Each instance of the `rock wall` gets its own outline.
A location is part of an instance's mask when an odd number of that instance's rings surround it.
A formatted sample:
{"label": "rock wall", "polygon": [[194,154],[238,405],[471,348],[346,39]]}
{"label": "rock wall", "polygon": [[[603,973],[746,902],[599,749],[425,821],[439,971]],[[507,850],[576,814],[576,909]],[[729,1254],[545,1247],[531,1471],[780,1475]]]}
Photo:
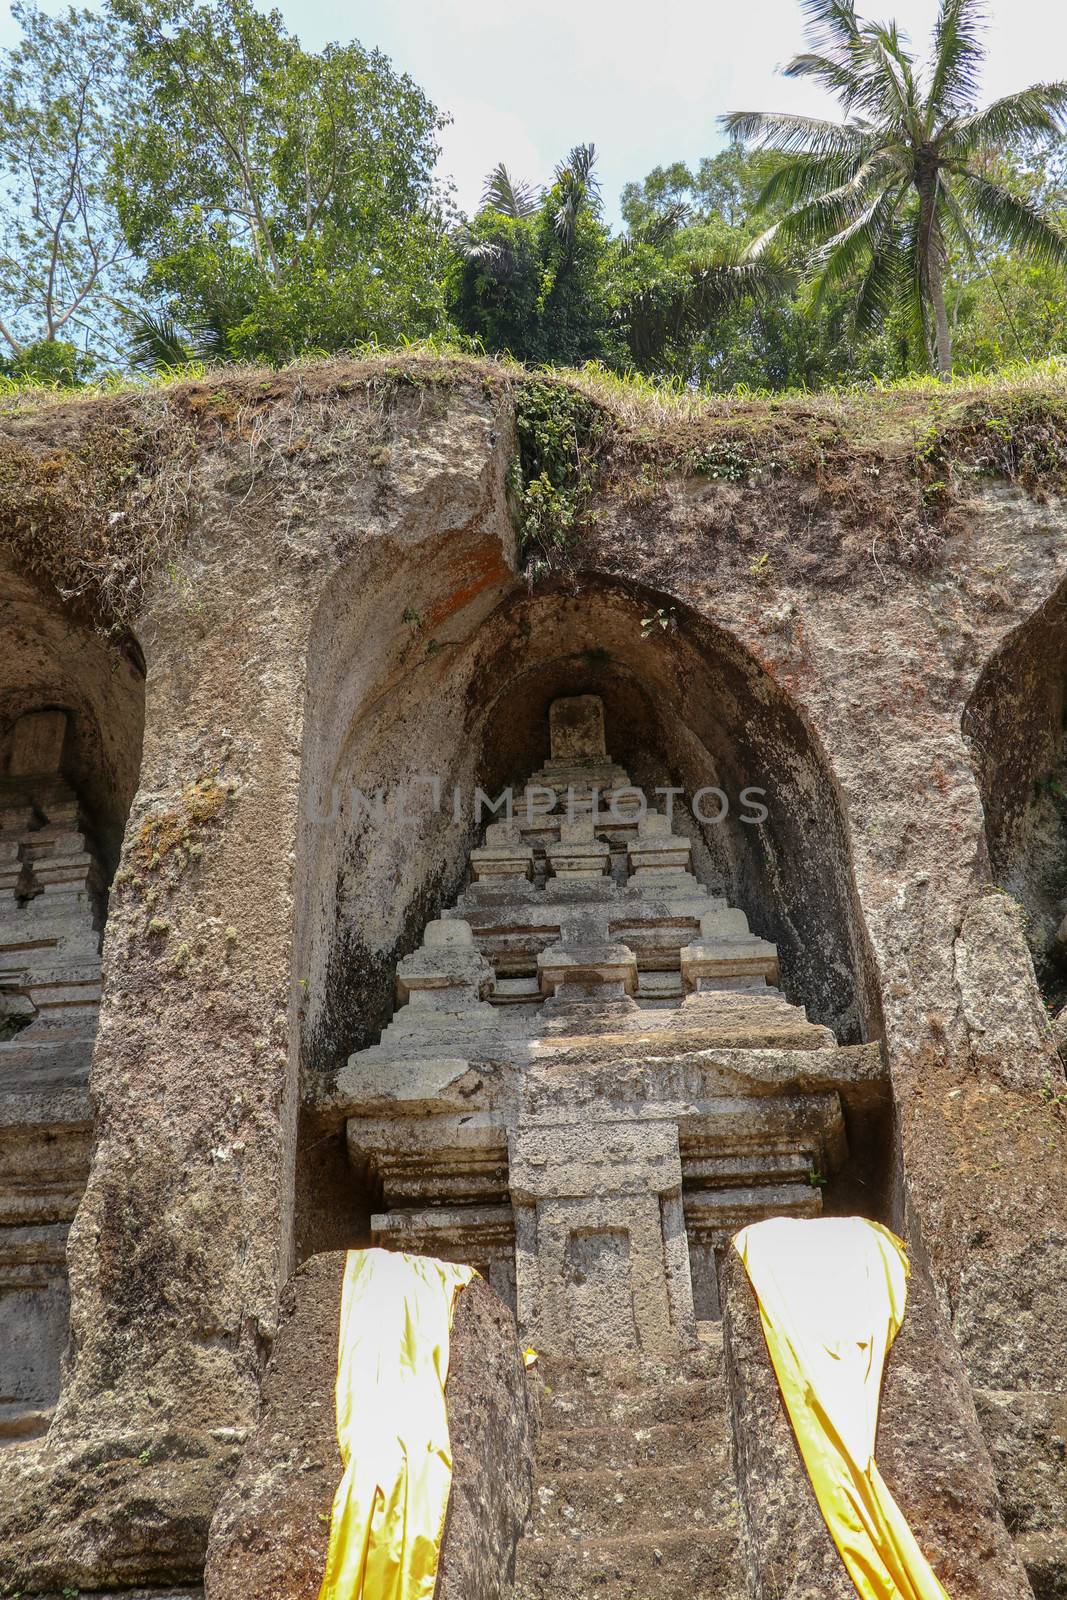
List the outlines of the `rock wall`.
{"label": "rock wall", "polygon": [[[284,1290],[280,1330],[264,1380],[261,1418],[212,1522],[205,1575],[205,1600],[315,1600],[322,1580],[328,1541],[330,1509],[343,1470],[336,1439],[334,1393],[344,1254],[335,1252],[314,1257],[302,1266]],[[512,1318],[481,1279],[475,1279],[456,1299],[446,1392],[453,1457],[453,1478],[436,1591],[437,1600],[498,1600],[502,1574],[509,1572],[530,1501],[533,1446],[536,1428]]]}
{"label": "rock wall", "polygon": [[[88,1187],[70,1236],[71,1333],[62,1398],[47,1440],[0,1454],[0,1531],[12,1592],[198,1582],[213,1510],[254,1423],[283,1287],[299,1254],[359,1241],[374,1198],[347,1172],[341,1127],[318,1116],[321,1082],[388,1020],[393,970],[458,884],[475,827],[446,808],[417,826],[368,831],[330,797],[437,772],[447,785],[494,784],[535,768],[547,702],[560,694],[601,693],[609,747],[637,773],[677,773],[677,782],[767,783],[771,820],[752,840],[692,824],[694,838],[758,933],[779,943],[786,993],[847,1038],[882,1040],[895,1103],[880,1176],[859,1175],[854,1202],[899,1228],[932,1283],[941,1338],[951,1329],[988,1432],[1005,1507],[1053,1460],[1067,1356],[1060,1290],[1067,1261],[1067,1198],[1063,1071],[1043,1017],[1023,927],[994,880],[984,811],[1023,771],[988,737],[977,756],[964,721],[985,672],[1067,579],[1062,502],[964,475],[954,520],[923,543],[884,532],[910,421],[888,442],[848,439],[853,475],[840,490],[818,462],[839,446],[824,440],[795,478],[770,463],[739,480],[692,470],[708,440],[681,438],[669,468],[628,476],[623,449],[561,574],[530,589],[520,573],[506,487],[514,452],[512,378],[491,367],[382,364],[194,384],[171,399],[198,434],[184,493],[194,512],[173,566],[151,576],[132,622],[148,670],[143,759],[111,898],[92,1086],[96,1141]],[[0,421],[0,451],[66,458],[112,401],[101,399]],[[1053,1549],[1064,1525],[1046,1497],[1024,1537]],[[742,407],[707,424],[710,432],[765,425]],[[662,424],[616,422],[631,453]],[[823,440],[824,420],[790,411],[788,427]],[[1036,1554],[1030,1577],[1053,1595],[1054,1566]],[[1042,674],[1017,676],[1016,715]]]}
{"label": "rock wall", "polygon": [[[876,1453],[877,1466],[949,1596],[982,1596],[984,1600],[1027,1600],[1031,1587],[1002,1519],[996,1486],[958,1354],[937,1311],[933,1288],[921,1273],[911,1274],[906,1318],[891,1351],[884,1380]],[[752,1595],[764,1600],[854,1600],[855,1590],[825,1525],[793,1435],[767,1351],[758,1306],[739,1256],[729,1251],[723,1269],[724,1334],[740,1496]]]}

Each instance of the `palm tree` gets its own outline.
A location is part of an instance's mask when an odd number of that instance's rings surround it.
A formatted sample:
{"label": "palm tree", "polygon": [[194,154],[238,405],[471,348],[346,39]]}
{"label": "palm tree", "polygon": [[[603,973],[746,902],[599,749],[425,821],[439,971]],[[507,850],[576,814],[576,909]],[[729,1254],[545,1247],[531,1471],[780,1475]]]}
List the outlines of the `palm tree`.
{"label": "palm tree", "polygon": [[[670,259],[667,283],[654,283],[637,290],[618,308],[617,321],[625,329],[627,343],[634,362],[643,369],[659,365],[671,345],[693,341],[713,326],[716,319],[732,311],[748,299],[758,309],[786,295],[795,286],[795,273],[771,249],[750,260],[736,249],[720,246],[716,251],[682,252]],[[643,243],[661,251],[681,234],[690,218],[690,207],[683,202],[674,201],[652,214],[639,228],[618,238],[619,257],[626,257]]]}
{"label": "palm tree", "polygon": [[860,332],[877,327],[894,307],[902,306],[943,378],[952,372],[951,334],[943,291],[949,248],[955,244],[980,263],[982,244],[1002,244],[1044,263],[1067,265],[1067,236],[1034,205],[988,174],[989,159],[1023,138],[1055,136],[1062,130],[1067,109],[1067,81],[1038,84],[977,109],[978,70],[983,57],[981,0],[941,0],[929,62],[924,71],[895,23],[877,24],[858,19],[853,0],[804,0],[811,49],[790,60],[784,75],[815,80],[839,99],[845,119],[839,122],[783,113],[735,113],[721,120],[734,137],[792,157],[771,178],[760,195],[759,206],[786,206],[785,215],[750,247],[755,257],[771,242],[813,251],[819,296],[858,278],[855,318]]}
{"label": "palm tree", "polygon": [[565,261],[570,262],[576,244],[579,217],[585,210],[597,216],[600,210],[600,185],[595,171],[597,159],[596,147],[592,143],[573,147],[566,161],[557,165],[555,172],[555,185],[552,192],[553,222]]}
{"label": "palm tree", "polygon": [[184,332],[167,310],[154,311],[146,308],[131,312],[124,306],[130,316],[129,337],[131,366],[137,369],[159,372],[179,369],[199,361],[223,360],[226,356],[226,328],[222,318],[208,320]]}
{"label": "palm tree", "polygon": [[513,181],[505,164],[501,161],[486,178],[481,200],[481,207],[499,212],[516,220],[531,217],[537,210],[541,201],[541,191],[525,180]]}

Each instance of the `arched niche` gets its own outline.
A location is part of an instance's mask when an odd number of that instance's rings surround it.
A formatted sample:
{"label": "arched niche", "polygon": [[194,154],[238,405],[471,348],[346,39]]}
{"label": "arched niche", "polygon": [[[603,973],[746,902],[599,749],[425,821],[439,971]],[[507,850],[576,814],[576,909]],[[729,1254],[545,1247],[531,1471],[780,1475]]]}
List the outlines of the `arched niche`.
{"label": "arched niche", "polygon": [[[857,908],[841,804],[822,748],[786,692],[734,638],[669,598],[634,585],[592,578],[525,591],[506,571],[460,606],[435,610],[432,597],[412,598],[418,575],[398,570],[394,589],[374,597],[373,616],[361,594],[331,594],[313,647],[306,741],[296,949],[303,994],[300,1039],[306,1103],[352,1051],[374,1041],[392,1012],[396,962],[418,942],[425,923],[456,897],[479,832],[469,803],[477,788],[494,797],[508,784],[518,789],[548,755],[548,707],[559,696],[594,692],[604,701],[608,750],[643,788],[671,785],[686,791],[675,811],[694,840],[696,872],[747,913],[753,931],[779,944],[784,992],[848,1044],[879,1036],[875,990]],[[318,1208],[334,1215],[335,1233],[298,1220],[299,1251],[351,1239],[359,1230],[343,1158],[313,1121],[304,1130],[301,1181],[320,1188]],[[698,790],[723,790],[730,810],[722,822],[700,822],[689,809]],[[743,822],[742,790],[764,789],[767,819],[758,826]],[[424,797],[402,817],[389,802],[399,791]],[[430,777],[440,782],[441,808],[431,808]],[[379,790],[387,802],[381,815],[372,809]],[[720,802],[705,799],[705,814],[721,812]]]}
{"label": "arched niche", "polygon": [[0,562],[0,744],[0,774],[6,774],[15,724],[24,713],[57,707],[68,712],[69,726],[62,768],[77,791],[110,880],[117,864],[126,820],[137,786],[144,730],[145,668],[140,648],[130,634],[104,634],[66,610],[60,601]]}
{"label": "arched niche", "polygon": [[144,666],[133,640],[106,636],[0,560],[0,1176],[0,1444],[43,1431],[58,1393],[61,1360],[67,1337],[68,1301],[64,1251],[67,1231],[86,1183],[93,1130],[88,1078],[99,1008],[100,956],[109,887],[138,778],[144,722]]}
{"label": "arched niche", "polygon": [[1008,638],[983,668],[963,714],[962,727],[969,744],[984,812],[988,870],[995,885],[1013,896],[1026,911],[1025,926],[1037,977],[1047,1001],[1059,1009],[1067,1000],[1067,929],[1061,934],[1067,914],[1067,584],[1063,584]]}

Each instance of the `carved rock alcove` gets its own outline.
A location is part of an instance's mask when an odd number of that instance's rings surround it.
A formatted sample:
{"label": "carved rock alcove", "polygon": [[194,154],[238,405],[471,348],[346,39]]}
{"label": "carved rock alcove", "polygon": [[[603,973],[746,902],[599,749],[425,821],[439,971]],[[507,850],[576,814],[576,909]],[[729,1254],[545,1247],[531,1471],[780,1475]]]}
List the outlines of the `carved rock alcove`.
{"label": "carved rock alcove", "polygon": [[101,949],[108,890],[136,780],[143,718],[143,668],[134,650],[119,650],[88,630],[81,630],[33,589],[8,575],[4,601],[6,650],[0,674],[0,1442],[43,1432],[57,1398],[68,1320],[66,1236],[88,1176],[93,1127],[87,1083],[101,995]]}

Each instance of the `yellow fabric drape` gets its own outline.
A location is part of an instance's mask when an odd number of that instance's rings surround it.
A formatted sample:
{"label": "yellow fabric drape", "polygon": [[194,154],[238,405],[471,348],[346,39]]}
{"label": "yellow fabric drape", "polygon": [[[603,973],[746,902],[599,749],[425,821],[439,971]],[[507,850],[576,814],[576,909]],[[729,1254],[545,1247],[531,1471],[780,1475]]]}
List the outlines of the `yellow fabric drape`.
{"label": "yellow fabric drape", "polygon": [[862,1600],[949,1600],[878,1471],[874,1458],[881,1382],[886,1356],[905,1315],[909,1267],[902,1243],[887,1229],[860,1218],[772,1219],[743,1229],[733,1241],[757,1297],[767,1345],[789,1417],[824,1519]]}
{"label": "yellow fabric drape", "polygon": [[337,1435],[345,1471],[333,1502],[326,1565],[318,1600],[432,1600],[452,1476],[452,1463],[445,1395],[454,1297],[475,1276],[473,1268],[375,1248],[348,1252],[342,1293],[336,1401]]}

